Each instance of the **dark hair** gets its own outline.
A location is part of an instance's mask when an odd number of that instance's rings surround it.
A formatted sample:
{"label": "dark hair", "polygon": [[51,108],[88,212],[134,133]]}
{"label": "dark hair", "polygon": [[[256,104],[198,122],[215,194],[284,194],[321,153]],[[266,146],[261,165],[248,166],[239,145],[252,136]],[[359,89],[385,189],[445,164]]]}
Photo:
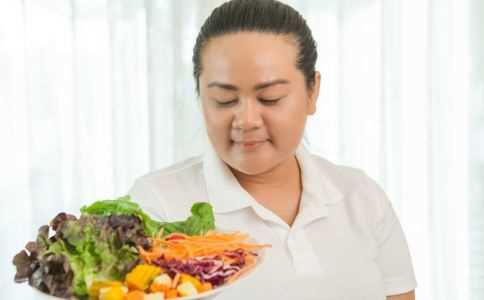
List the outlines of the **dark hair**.
{"label": "dark hair", "polygon": [[291,35],[295,38],[298,48],[298,53],[296,67],[303,72],[308,89],[313,86],[315,74],[315,65],[317,58],[317,54],[316,43],[312,36],[311,30],[307,25],[305,19],[294,9],[290,6],[275,0],[231,0],[214,9],[201,28],[194,47],[192,60],[194,65],[193,74],[196,84],[196,91],[198,95],[200,91],[199,80],[202,71],[201,60],[201,52],[210,39],[216,37],[229,33],[233,33],[245,31],[265,32],[286,35]]}

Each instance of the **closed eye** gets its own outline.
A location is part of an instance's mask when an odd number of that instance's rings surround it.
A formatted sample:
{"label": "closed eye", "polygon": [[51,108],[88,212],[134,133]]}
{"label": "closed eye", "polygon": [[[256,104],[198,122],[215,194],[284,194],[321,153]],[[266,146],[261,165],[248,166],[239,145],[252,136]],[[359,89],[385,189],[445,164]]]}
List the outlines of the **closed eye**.
{"label": "closed eye", "polygon": [[222,107],[234,105],[237,101],[239,99],[234,99],[230,100],[215,100],[215,102],[216,102],[218,106],[222,106]]}
{"label": "closed eye", "polygon": [[282,98],[268,99],[263,98],[259,98],[259,101],[265,105],[273,105],[279,102]]}

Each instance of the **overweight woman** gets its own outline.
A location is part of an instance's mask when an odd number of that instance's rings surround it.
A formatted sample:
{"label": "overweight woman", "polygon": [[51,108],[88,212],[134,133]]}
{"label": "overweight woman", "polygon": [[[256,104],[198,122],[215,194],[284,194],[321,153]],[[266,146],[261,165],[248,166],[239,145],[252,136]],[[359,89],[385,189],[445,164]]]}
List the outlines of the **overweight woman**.
{"label": "overweight woman", "polygon": [[214,208],[216,223],[219,228],[248,232],[260,242],[273,244],[267,251],[265,261],[251,278],[222,294],[220,298],[232,300],[295,299],[410,300],[415,298],[416,281],[407,244],[399,221],[386,195],[377,184],[360,170],[335,164],[310,152],[301,142],[307,118],[315,113],[321,78],[315,67],[317,56],[316,44],[303,17],[291,7],[280,2],[269,0],[234,0],[225,3],[215,9],[202,26],[193,50],[194,77],[203,112],[206,129],[210,142],[204,154],[143,176],[136,181],[130,192],[132,198],[161,219],[170,221],[185,219],[193,202],[208,201]]}

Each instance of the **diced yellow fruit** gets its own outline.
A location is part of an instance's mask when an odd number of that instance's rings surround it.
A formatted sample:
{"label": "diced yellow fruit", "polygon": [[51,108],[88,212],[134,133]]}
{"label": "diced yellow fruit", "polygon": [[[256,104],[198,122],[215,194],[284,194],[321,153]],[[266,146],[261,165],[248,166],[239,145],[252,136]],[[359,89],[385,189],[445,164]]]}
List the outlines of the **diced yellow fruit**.
{"label": "diced yellow fruit", "polygon": [[111,287],[101,288],[99,292],[99,299],[102,300],[124,300],[124,298],[127,292],[127,288],[122,286],[114,286],[116,287]]}
{"label": "diced yellow fruit", "polygon": [[193,284],[191,282],[187,281],[186,282],[180,283],[177,288],[178,293],[183,297],[188,296],[193,296],[198,294],[197,290]]}
{"label": "diced yellow fruit", "polygon": [[122,286],[122,283],[118,281],[95,281],[97,282],[93,282],[89,290],[89,294],[91,298],[98,299],[99,295],[99,290],[103,288],[110,287],[118,286]]}
{"label": "diced yellow fruit", "polygon": [[126,279],[126,283],[130,289],[142,290],[142,291],[146,290],[153,279],[159,275],[162,271],[162,269],[156,266],[144,264],[142,265],[137,265],[131,272],[127,274]]}
{"label": "diced yellow fruit", "polygon": [[160,292],[156,292],[158,293],[145,294],[144,300],[162,300],[166,299],[164,297],[164,293]]}
{"label": "diced yellow fruit", "polygon": [[186,274],[181,274],[181,275],[180,279],[181,283],[188,282],[192,283],[194,287],[195,287],[198,292],[200,292],[202,288],[202,284],[196,277]]}

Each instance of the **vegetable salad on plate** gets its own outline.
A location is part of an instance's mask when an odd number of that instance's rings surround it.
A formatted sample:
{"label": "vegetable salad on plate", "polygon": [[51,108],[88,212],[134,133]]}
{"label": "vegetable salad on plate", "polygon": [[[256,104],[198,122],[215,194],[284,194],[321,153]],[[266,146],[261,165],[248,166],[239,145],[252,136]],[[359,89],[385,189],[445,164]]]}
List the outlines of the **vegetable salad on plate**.
{"label": "vegetable salad on plate", "polygon": [[185,221],[171,222],[161,222],[154,220],[139,207],[128,195],[114,200],[102,200],[82,208],[80,217],[60,212],[50,223],[39,228],[36,240],[27,243],[24,250],[20,251],[13,259],[13,263],[16,267],[15,282],[20,283],[25,282],[42,292],[56,297],[68,299],[130,300],[158,300],[198,295],[231,283],[256,266],[261,250],[271,245],[254,243],[248,234],[240,232],[215,231],[215,222],[211,204],[202,202],[196,203],[191,207],[191,214]]}

